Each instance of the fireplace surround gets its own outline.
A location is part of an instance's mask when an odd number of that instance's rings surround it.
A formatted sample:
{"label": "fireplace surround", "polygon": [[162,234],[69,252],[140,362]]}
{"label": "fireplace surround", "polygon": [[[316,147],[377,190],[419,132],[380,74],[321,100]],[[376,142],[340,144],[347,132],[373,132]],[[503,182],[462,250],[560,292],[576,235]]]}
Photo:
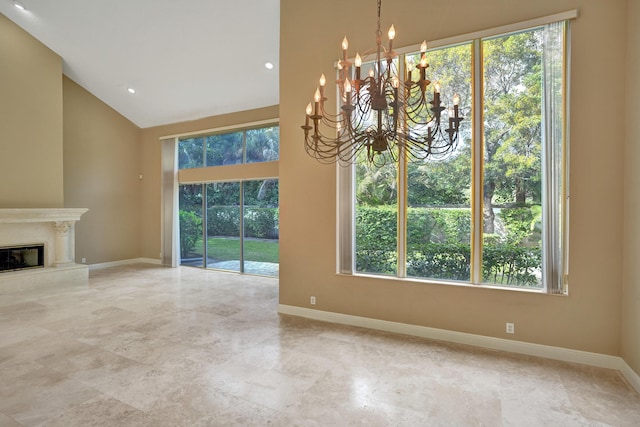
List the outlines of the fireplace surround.
{"label": "fireplace surround", "polygon": [[20,248],[43,245],[42,264],[41,268],[31,268],[12,271],[5,271],[0,274],[0,293],[5,291],[66,283],[86,283],[88,279],[88,266],[74,263],[75,255],[75,224],[87,210],[83,208],[37,208],[33,209],[0,209],[0,248]]}

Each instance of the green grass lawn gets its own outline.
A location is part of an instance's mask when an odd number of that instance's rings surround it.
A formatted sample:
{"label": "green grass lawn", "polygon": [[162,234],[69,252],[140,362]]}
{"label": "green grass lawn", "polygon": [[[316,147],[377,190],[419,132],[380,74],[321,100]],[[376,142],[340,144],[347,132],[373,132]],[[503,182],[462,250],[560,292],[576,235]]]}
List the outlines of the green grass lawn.
{"label": "green grass lawn", "polygon": [[[261,240],[245,239],[244,244],[245,261],[253,261],[279,263],[279,241],[275,240]],[[208,253],[208,257],[221,261],[232,260],[238,260],[240,257],[240,244],[239,239],[235,238],[209,237],[207,249]],[[201,240],[196,243],[196,247],[202,247],[202,242]]]}

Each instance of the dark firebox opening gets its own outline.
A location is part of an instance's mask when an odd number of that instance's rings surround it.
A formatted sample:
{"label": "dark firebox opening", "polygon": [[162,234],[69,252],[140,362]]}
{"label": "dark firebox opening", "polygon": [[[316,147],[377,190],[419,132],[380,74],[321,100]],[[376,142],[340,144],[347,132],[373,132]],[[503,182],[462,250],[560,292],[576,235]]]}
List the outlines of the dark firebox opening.
{"label": "dark firebox opening", "polygon": [[29,246],[6,247],[0,247],[0,272],[14,271],[19,270],[44,267],[44,245],[27,245]]}

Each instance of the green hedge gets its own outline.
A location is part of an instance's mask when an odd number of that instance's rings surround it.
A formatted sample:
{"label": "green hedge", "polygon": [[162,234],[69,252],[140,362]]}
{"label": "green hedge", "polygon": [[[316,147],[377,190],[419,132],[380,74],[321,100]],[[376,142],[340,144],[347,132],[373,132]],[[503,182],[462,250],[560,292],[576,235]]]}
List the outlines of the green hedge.
{"label": "green hedge", "polygon": [[180,232],[180,247],[181,257],[186,258],[193,249],[197,241],[201,238],[202,228],[202,219],[194,213],[189,211],[179,210]]}
{"label": "green hedge", "polygon": [[263,208],[247,207],[245,210],[245,220],[244,224],[245,228],[245,236],[250,237],[270,239],[279,239],[279,215],[278,208]]}
{"label": "green hedge", "polygon": [[[246,207],[245,210],[244,232],[246,237],[256,238],[275,239],[279,239],[279,215],[278,208],[266,208]],[[239,207],[232,207],[212,207],[207,210],[208,219],[207,232],[209,236],[221,236],[238,237],[240,224]]]}
{"label": "green hedge", "polygon": [[[469,209],[423,208],[409,208],[407,212],[407,276],[466,281],[470,280],[470,244],[471,222]],[[541,251],[538,245],[529,247],[527,243],[532,239],[531,233],[525,238],[522,224],[527,223],[526,227],[531,228],[532,216],[524,212],[529,208],[519,208],[503,218],[507,236],[486,235],[483,253],[483,282],[492,283],[536,287],[539,280],[537,276],[541,270]],[[356,214],[356,271],[384,274],[395,274],[397,263],[397,209],[393,206],[358,206]]]}

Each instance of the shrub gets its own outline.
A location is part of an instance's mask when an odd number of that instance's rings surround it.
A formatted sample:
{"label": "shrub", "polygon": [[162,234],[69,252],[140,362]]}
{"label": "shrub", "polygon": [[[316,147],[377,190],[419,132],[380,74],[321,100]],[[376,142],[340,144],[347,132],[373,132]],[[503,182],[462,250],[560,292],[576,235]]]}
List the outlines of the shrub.
{"label": "shrub", "polygon": [[189,211],[179,210],[180,236],[180,250],[182,258],[187,258],[189,253],[193,250],[197,241],[202,237],[202,219],[193,212]]}
{"label": "shrub", "polygon": [[485,245],[483,249],[483,275],[484,281],[499,284],[528,286],[529,287],[537,287],[539,278],[535,274],[540,272],[542,267],[541,249],[538,247],[524,247],[508,243],[503,244]]}
{"label": "shrub", "polygon": [[[407,230],[407,275],[415,277],[424,277],[468,281],[470,277],[470,243],[471,219],[468,209],[409,208]],[[541,251],[539,247],[526,247],[519,244],[526,229],[531,233],[531,227],[535,220],[535,213],[526,208],[505,214],[508,234],[505,239],[497,235],[485,235],[482,270],[484,281],[499,284],[526,286],[538,286],[538,275],[541,270]],[[356,215],[356,271],[384,274],[395,274],[397,267],[397,224],[397,214],[395,206],[359,206]]]}
{"label": "shrub", "polygon": [[506,239],[510,243],[538,244],[541,238],[540,230],[541,214],[541,209],[539,205],[529,207],[524,207],[501,209],[500,213],[500,217],[504,223],[507,232]]}
{"label": "shrub", "polygon": [[252,208],[245,208],[245,217],[244,228],[245,236],[250,237],[272,239],[277,239],[279,232],[279,217],[278,208]]}
{"label": "shrub", "polygon": [[[278,239],[279,235],[279,212],[278,208],[263,208],[245,207],[244,232],[246,237],[273,239]],[[239,237],[240,231],[240,210],[238,206],[216,206],[208,209],[207,212],[208,217],[207,232],[209,236]]]}
{"label": "shrub", "polygon": [[424,277],[468,281],[470,278],[470,245],[466,244],[437,244],[429,243],[416,248],[407,254],[407,275],[415,277]]}
{"label": "shrub", "polygon": [[377,207],[363,206],[359,206],[356,211],[356,247],[368,248],[368,250],[391,251],[395,252],[397,239],[397,209],[393,206],[381,206]]}
{"label": "shrub", "polygon": [[238,206],[216,206],[207,209],[207,235],[212,236],[239,237],[240,221],[239,215],[240,211]]}
{"label": "shrub", "polygon": [[443,243],[454,243],[470,241],[471,223],[470,213],[469,209],[408,208],[407,213],[407,239],[408,245],[417,244],[421,244],[426,242]]}

